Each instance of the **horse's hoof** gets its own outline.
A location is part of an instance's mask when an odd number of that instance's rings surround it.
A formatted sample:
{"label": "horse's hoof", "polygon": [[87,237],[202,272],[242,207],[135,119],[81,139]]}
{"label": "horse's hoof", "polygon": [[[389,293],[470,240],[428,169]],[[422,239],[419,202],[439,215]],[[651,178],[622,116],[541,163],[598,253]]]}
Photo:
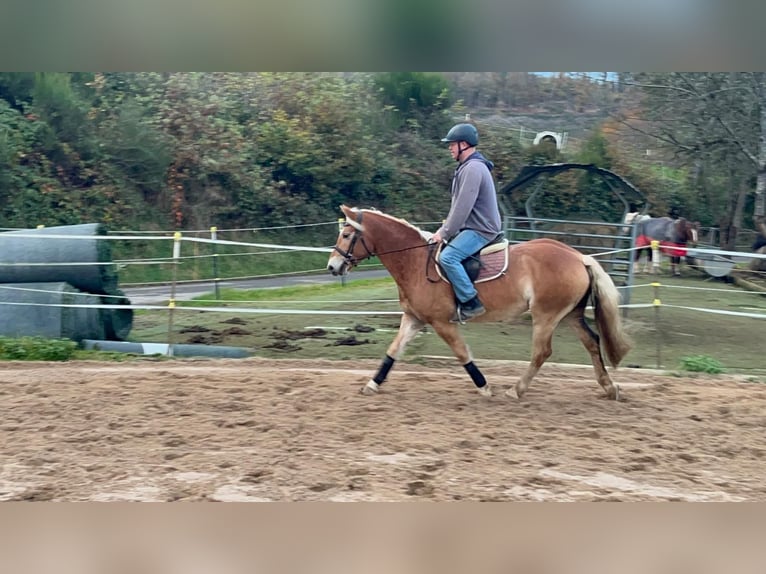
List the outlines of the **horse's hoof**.
{"label": "horse's hoof", "polygon": [[615,384],[613,384],[614,388],[614,395],[613,399],[616,401],[620,401],[621,399],[621,390],[619,385]]}
{"label": "horse's hoof", "polygon": [[488,383],[483,386],[477,388],[478,393],[482,396],[488,398],[493,396],[493,394],[489,384]]}
{"label": "horse's hoof", "polygon": [[511,387],[506,390],[504,394],[506,397],[513,398],[518,398],[517,393],[513,387]]}
{"label": "horse's hoof", "polygon": [[360,389],[360,394],[368,396],[374,395],[379,392],[379,384],[372,380],[370,380],[367,384]]}

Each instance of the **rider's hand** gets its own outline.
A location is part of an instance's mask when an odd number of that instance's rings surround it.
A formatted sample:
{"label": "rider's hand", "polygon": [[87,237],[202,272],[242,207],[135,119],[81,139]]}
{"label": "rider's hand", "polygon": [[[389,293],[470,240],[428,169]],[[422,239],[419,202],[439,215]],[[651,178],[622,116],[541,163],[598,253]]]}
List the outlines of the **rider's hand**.
{"label": "rider's hand", "polygon": [[444,240],[438,232],[431,237],[430,243],[440,243]]}

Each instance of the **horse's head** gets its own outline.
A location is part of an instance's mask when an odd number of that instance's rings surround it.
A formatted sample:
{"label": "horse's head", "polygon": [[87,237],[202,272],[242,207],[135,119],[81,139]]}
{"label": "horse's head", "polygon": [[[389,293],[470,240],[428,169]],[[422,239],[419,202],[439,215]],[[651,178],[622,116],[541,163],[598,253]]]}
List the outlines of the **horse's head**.
{"label": "horse's head", "polygon": [[693,245],[697,245],[699,239],[699,235],[700,223],[686,220],[685,221],[684,231],[686,239],[686,242],[690,243]]}
{"label": "horse's head", "polygon": [[328,261],[328,271],[335,275],[344,275],[361,261],[375,255],[365,240],[363,234],[364,229],[362,224],[363,212],[354,208],[342,205],[341,209],[346,216],[345,222],[342,226],[332,252]]}
{"label": "horse's head", "polygon": [[695,246],[698,242],[698,238],[699,222],[692,222],[684,218],[680,218],[675,221],[675,235],[674,242],[686,245],[685,244],[690,243]]}

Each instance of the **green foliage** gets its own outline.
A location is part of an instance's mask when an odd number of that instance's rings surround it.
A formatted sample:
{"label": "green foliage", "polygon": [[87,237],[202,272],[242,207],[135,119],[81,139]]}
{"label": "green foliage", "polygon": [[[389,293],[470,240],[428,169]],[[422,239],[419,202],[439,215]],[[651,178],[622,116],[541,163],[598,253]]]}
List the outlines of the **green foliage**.
{"label": "green foliage", "polygon": [[427,137],[435,137],[443,132],[448,125],[450,119],[443,113],[450,106],[450,93],[448,81],[440,74],[416,72],[391,72],[377,74],[374,81],[384,105],[389,106],[394,120],[394,128],[399,129],[405,126],[424,128],[422,133]]}
{"label": "green foliage", "polygon": [[0,337],[0,360],[51,361],[66,361],[70,359],[78,348],[77,343],[68,339],[48,339],[41,337],[26,337],[16,338]]}
{"label": "green foliage", "polygon": [[609,142],[601,131],[600,127],[596,127],[591,133],[575,157],[575,162],[586,164],[592,164],[598,167],[611,170],[613,161],[609,147]]}
{"label": "green foliage", "polygon": [[718,374],[723,372],[724,370],[721,364],[715,359],[706,355],[694,355],[681,358],[681,369],[687,371],[698,372],[702,372],[710,374]]}
{"label": "green foliage", "polygon": [[31,102],[32,98],[32,93],[35,83],[35,74],[28,72],[11,72],[0,74],[0,100],[5,100],[8,104],[21,111],[26,103]]}
{"label": "green foliage", "polygon": [[[618,98],[602,85],[566,77],[544,79],[520,73],[125,73],[0,73],[0,227],[48,226],[98,221],[113,229],[221,229],[287,226],[335,219],[339,203],[378,208],[415,221],[441,220],[449,207],[449,183],[454,165],[440,139],[465,112],[482,118],[481,106],[525,105],[533,112],[582,108],[584,115],[601,106],[613,106]],[[700,155],[694,177],[680,164],[659,174],[650,169],[633,169],[616,151],[622,141],[606,139],[598,129],[585,139],[578,161],[615,169],[651,195],[653,205],[664,211],[671,201],[687,206],[686,215],[715,224],[716,214],[731,208],[726,191],[752,185],[732,147],[709,142],[712,152]],[[524,148],[496,118],[476,121],[481,133],[480,150],[497,165],[494,174],[499,186],[514,178],[522,165],[566,161],[553,145]],[[543,200],[564,217],[584,211],[580,200],[587,202],[587,211],[611,209],[612,196],[601,182],[578,173],[552,178]],[[723,76],[711,75],[722,86],[728,86]]]}
{"label": "green foliage", "polygon": [[502,184],[513,180],[525,164],[529,162],[521,145],[513,133],[484,121],[475,122],[480,133],[480,143],[479,148],[482,153],[495,164],[493,175],[497,183],[498,189]]}

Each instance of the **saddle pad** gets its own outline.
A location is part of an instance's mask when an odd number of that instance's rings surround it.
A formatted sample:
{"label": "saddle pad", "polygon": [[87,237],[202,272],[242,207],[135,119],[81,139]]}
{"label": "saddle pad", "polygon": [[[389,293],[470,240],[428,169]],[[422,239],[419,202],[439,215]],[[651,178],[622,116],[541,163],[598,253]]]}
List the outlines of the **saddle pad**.
{"label": "saddle pad", "polygon": [[487,254],[482,253],[480,257],[481,265],[479,276],[473,283],[478,283],[495,279],[506,272],[508,265],[508,252],[507,243],[503,244],[497,244],[504,249],[500,250],[496,249]]}
{"label": "saddle pad", "polygon": [[[508,267],[508,242],[506,241],[489,246],[480,252],[480,258],[481,266],[479,274],[474,283],[478,283],[493,280],[504,274]],[[437,272],[441,279],[449,283],[448,279],[442,272],[441,266],[437,264],[436,267]]]}

